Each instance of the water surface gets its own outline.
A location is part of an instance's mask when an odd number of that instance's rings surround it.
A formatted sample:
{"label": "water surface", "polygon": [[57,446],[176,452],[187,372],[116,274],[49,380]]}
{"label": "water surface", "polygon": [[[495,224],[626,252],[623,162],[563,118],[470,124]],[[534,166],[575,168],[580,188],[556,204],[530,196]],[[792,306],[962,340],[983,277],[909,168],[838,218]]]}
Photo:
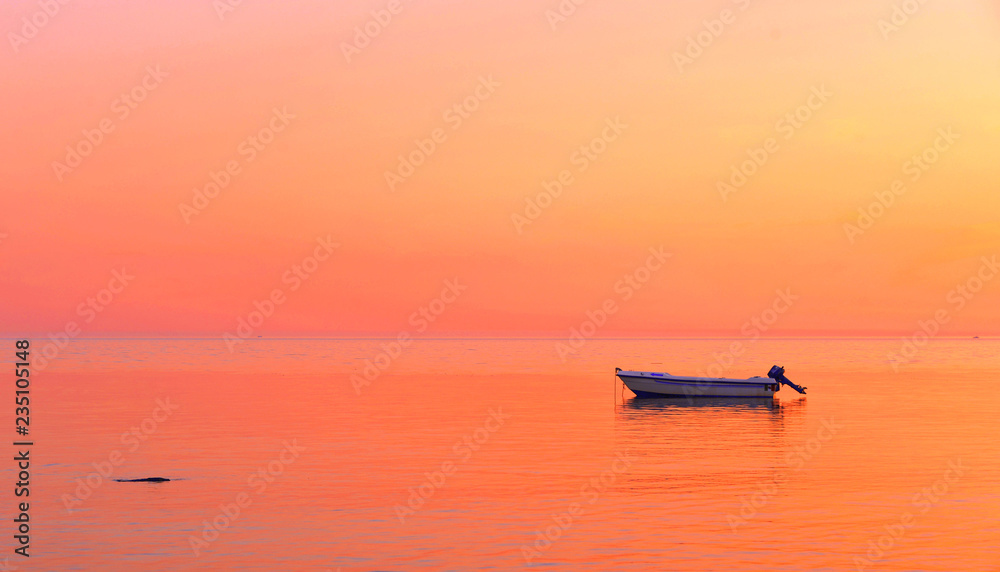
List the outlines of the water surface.
{"label": "water surface", "polygon": [[[993,340],[935,340],[896,373],[885,357],[900,348],[897,340],[759,340],[724,369],[729,377],[764,375],[771,364],[784,365],[791,380],[809,387],[806,397],[784,388],[774,400],[636,400],[613,379],[614,366],[693,375],[726,358],[729,340],[592,340],[562,364],[552,340],[417,340],[366,385],[359,384],[367,360],[376,360],[384,340],[253,340],[231,355],[221,340],[76,340],[33,379],[33,557],[10,560],[25,570],[512,570],[534,567],[549,570],[1000,570],[1000,445],[1000,342]],[[167,483],[120,483],[111,478],[170,477]],[[117,451],[110,478],[96,478]],[[13,482],[9,462],[2,478]]]}

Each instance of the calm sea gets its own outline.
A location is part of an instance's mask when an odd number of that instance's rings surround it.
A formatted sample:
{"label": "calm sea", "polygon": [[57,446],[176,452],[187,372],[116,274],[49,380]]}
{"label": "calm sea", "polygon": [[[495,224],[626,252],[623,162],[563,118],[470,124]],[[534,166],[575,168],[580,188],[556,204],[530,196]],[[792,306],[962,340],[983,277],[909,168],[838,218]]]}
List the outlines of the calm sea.
{"label": "calm sea", "polygon": [[[562,363],[553,340],[417,340],[399,352],[385,340],[253,340],[230,353],[221,340],[73,340],[44,370],[31,373],[31,559],[14,555],[14,462],[3,463],[8,566],[21,570],[293,570],[297,571],[444,570],[857,570],[1000,571],[1000,341],[935,339],[895,371],[885,356],[900,349],[899,340],[758,340],[739,356],[728,355],[729,340],[590,340]],[[636,400],[613,379],[615,366],[693,375],[716,363],[727,377],[763,376],[772,364],[784,365],[791,380],[809,388],[806,396],[784,388],[773,401]],[[165,483],[115,482],[146,477],[169,477]]]}

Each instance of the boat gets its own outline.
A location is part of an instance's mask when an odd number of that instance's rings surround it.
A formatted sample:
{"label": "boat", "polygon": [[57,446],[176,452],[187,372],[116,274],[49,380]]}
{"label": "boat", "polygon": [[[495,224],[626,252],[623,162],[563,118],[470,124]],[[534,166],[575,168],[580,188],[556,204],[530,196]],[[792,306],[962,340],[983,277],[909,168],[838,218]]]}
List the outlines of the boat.
{"label": "boat", "polygon": [[784,374],[784,368],[776,365],[769,370],[767,377],[756,376],[748,379],[678,376],[663,372],[629,371],[616,368],[616,375],[638,398],[663,397],[697,397],[716,398],[725,397],[748,398],[771,398],[785,384],[804,395],[806,388],[791,382]]}

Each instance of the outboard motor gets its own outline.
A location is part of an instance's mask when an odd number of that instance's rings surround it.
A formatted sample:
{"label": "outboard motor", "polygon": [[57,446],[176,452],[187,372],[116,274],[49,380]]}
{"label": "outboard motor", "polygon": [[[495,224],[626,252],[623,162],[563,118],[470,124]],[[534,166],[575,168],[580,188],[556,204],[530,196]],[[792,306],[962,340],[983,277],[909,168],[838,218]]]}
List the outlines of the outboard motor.
{"label": "outboard motor", "polygon": [[774,365],[768,372],[767,376],[783,384],[787,385],[801,394],[806,394],[805,388],[791,382],[784,374],[784,368]]}

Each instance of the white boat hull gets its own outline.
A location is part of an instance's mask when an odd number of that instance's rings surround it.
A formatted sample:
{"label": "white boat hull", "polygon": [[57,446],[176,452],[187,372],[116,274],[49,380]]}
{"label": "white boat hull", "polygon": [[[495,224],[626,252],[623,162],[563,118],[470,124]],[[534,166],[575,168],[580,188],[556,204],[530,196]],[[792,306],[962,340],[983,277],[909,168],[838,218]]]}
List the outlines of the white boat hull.
{"label": "white boat hull", "polygon": [[637,397],[730,397],[753,398],[771,398],[780,388],[779,381],[766,377],[755,377],[747,379],[712,378],[673,376],[667,373],[632,371],[618,371],[617,375],[629,389],[635,393]]}

